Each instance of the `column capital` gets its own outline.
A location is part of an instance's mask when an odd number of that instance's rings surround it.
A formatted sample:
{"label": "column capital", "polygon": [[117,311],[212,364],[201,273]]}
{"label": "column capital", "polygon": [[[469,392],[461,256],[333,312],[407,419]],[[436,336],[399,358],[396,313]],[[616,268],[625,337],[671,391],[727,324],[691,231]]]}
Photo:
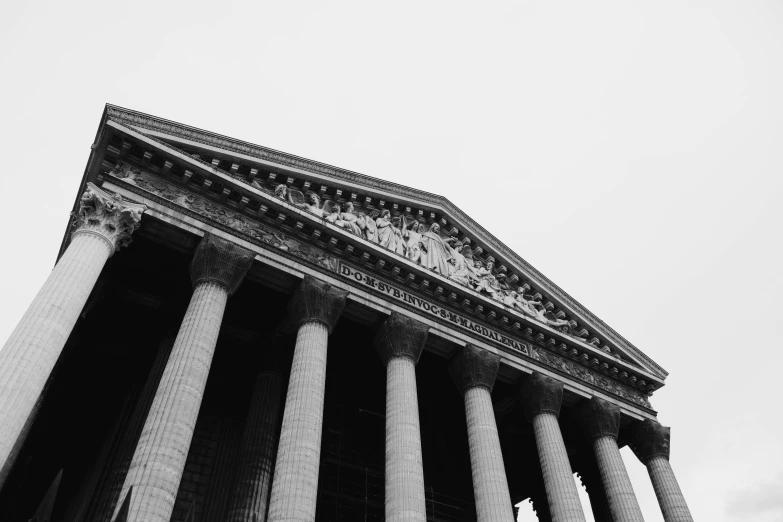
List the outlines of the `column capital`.
{"label": "column capital", "polygon": [[309,275],[305,276],[295,292],[289,304],[289,312],[294,323],[298,326],[310,322],[317,322],[325,325],[330,333],[336,324],[342,313],[345,306],[345,302],[348,292]]}
{"label": "column capital", "polygon": [[639,460],[646,465],[649,461],[655,457],[662,457],[668,460],[670,451],[670,427],[666,427],[655,421],[648,419],[635,423],[630,430],[629,445]]}
{"label": "column capital", "polygon": [[580,407],[580,415],[582,419],[582,423],[588,435],[591,439],[595,439],[607,436],[617,439],[620,425],[620,410],[618,406],[608,401],[593,396]]}
{"label": "column capital", "polygon": [[427,325],[416,320],[393,311],[390,316],[385,320],[375,337],[375,345],[382,360],[386,365],[392,358],[405,357],[411,359],[415,365],[418,361],[426,341],[429,329]]}
{"label": "column capital", "polygon": [[213,282],[222,286],[228,291],[229,295],[233,294],[239,286],[250,267],[255,257],[254,253],[232,242],[211,234],[207,232],[201,240],[196,250],[190,267],[191,279],[194,289],[199,283]]}
{"label": "column capital", "polygon": [[535,416],[541,413],[551,413],[558,417],[561,407],[563,392],[563,383],[537,372],[533,372],[531,376],[527,378],[520,388],[519,399],[523,406],[525,415],[528,421],[532,421]]}
{"label": "column capital", "polygon": [[462,394],[475,387],[483,387],[491,392],[498,373],[500,356],[489,351],[468,343],[450,362],[449,371],[454,383]]}
{"label": "column capital", "polygon": [[123,200],[122,196],[101,189],[92,183],[87,183],[86,188],[80,199],[77,211],[73,212],[72,237],[78,234],[95,234],[106,240],[110,246],[111,254],[130,243],[132,234],[139,228],[142,213],[147,209],[146,205],[128,202]]}

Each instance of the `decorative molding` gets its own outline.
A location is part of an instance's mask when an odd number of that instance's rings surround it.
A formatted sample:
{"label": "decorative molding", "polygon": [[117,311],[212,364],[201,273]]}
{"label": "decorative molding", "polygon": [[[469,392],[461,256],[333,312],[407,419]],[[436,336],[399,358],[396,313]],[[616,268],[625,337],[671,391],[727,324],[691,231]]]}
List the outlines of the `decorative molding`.
{"label": "decorative molding", "polygon": [[336,258],[276,231],[239,213],[216,204],[128,164],[124,164],[111,172],[111,176],[149,192],[197,214],[256,240],[333,272],[338,271],[338,262]]}
{"label": "decorative molding", "polygon": [[646,396],[634,389],[604,376],[585,367],[556,355],[545,350],[540,347],[531,347],[531,355],[533,359],[545,365],[556,369],[565,374],[580,380],[636,404],[652,410],[652,406]]}
{"label": "decorative molding", "polygon": [[146,129],[232,152],[239,153],[284,166],[299,169],[377,190],[389,192],[403,198],[409,198],[442,208],[462,222],[484,242],[516,265],[518,269],[548,293],[568,307],[581,319],[587,322],[618,347],[637,358],[662,378],[669,374],[665,370],[550,280],[444,197],[400,185],[325,164],[198,129],[163,119],[107,104],[106,110],[110,119],[140,130]]}

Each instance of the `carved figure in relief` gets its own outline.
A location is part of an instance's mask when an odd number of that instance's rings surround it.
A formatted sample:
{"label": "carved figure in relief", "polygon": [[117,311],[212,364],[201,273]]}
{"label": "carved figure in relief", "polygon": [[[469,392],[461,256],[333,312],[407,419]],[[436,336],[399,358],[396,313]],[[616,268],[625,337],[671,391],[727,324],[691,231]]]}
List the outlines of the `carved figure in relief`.
{"label": "carved figure in relief", "polygon": [[414,263],[419,263],[420,261],[422,251],[421,246],[421,241],[422,237],[421,232],[422,224],[415,219],[410,226],[409,231],[405,225],[403,226],[405,235],[406,247],[406,257]]}
{"label": "carved figure in relief", "polygon": [[478,279],[475,287],[477,291],[489,294],[492,299],[502,301],[503,295],[503,289],[499,280],[505,279],[505,274],[497,274],[497,276],[493,274],[494,263],[490,261],[487,263],[486,267],[482,266],[480,262],[476,260],[475,268]]}
{"label": "carved figure in relief", "polygon": [[568,327],[570,321],[559,319],[552,313],[547,311],[539,300],[534,300],[531,295],[529,300],[524,294],[524,290],[521,286],[515,298],[515,307],[525,314],[543,323],[556,328]]}
{"label": "carved figure in relief", "polygon": [[356,235],[361,237],[361,230],[357,222],[358,218],[354,212],[353,204],[349,202],[344,205],[344,211],[340,215],[340,217],[343,222],[343,228]]}
{"label": "carved figure in relief", "polygon": [[379,212],[376,210],[372,210],[365,220],[365,238],[369,241],[374,243],[378,243],[379,239],[378,228],[376,222],[379,216]]}
{"label": "carved figure in relief", "polygon": [[[452,252],[453,260],[454,258],[453,272],[449,275],[449,279],[473,289],[478,283],[478,278],[472,257],[472,252],[468,246],[464,246],[461,242],[457,242]],[[470,258],[465,256],[468,251],[471,255]]]}
{"label": "carved figure in relief", "polygon": [[337,226],[343,228],[344,226],[344,222],[341,217],[341,214],[339,205],[332,201],[327,201],[324,205],[323,209],[324,215],[324,220]]}
{"label": "carved figure in relief", "polygon": [[303,208],[316,215],[323,218],[324,217],[324,213],[320,203],[320,199],[318,195],[314,193],[309,193],[309,203],[294,203],[298,208]]}
{"label": "carved figure in relief", "polygon": [[289,193],[288,188],[285,184],[280,184],[275,187],[274,192],[275,197],[290,203],[293,204]]}
{"label": "carved figure in relief", "polygon": [[430,230],[422,234],[421,245],[422,245],[421,264],[424,268],[431,270],[445,277],[450,276],[450,263],[453,259],[450,253],[450,247],[443,238],[439,234],[440,229],[439,224],[435,223],[431,225]]}
{"label": "carved figure in relief", "polygon": [[[355,210],[351,202],[346,203],[342,210],[337,202],[329,200],[324,202],[313,192],[304,193],[280,183],[273,189],[274,197],[306,210],[326,221],[401,255],[425,268],[469,289],[482,293],[530,318],[558,329],[618,358],[622,358],[620,354],[614,353],[596,337],[589,340],[573,331],[575,324],[565,319],[559,319],[528,293],[533,293],[527,285],[514,291],[509,288],[505,274],[494,274],[494,263],[490,261],[484,266],[480,258],[475,258],[470,246],[453,237],[441,237],[439,224],[433,223],[425,233],[425,224],[414,219],[408,224],[404,214],[393,218],[389,210],[371,210],[368,215]],[[218,204],[209,202],[123,163],[120,167],[112,170],[110,175],[139,188],[155,193],[168,200],[203,214],[219,223],[284,250],[293,251],[299,249],[297,255],[308,258],[304,250],[283,236],[263,231],[259,224]],[[88,214],[95,208],[85,192],[82,207],[87,214],[84,219],[95,219]],[[134,209],[120,211],[127,214],[128,221],[138,222],[139,218]],[[334,269],[336,261],[316,260],[320,264]],[[254,181],[250,185],[267,193],[273,192]],[[110,213],[117,205],[110,200],[103,208]]]}
{"label": "carved figure in relief", "polygon": [[395,217],[391,219],[391,224],[392,232],[394,235],[394,252],[404,257],[406,256],[406,249],[407,245],[403,237],[403,229],[400,217]]}
{"label": "carved figure in relief", "polygon": [[381,246],[392,251],[396,251],[396,237],[392,228],[390,210],[384,209],[376,220],[376,222],[378,233],[378,241]]}

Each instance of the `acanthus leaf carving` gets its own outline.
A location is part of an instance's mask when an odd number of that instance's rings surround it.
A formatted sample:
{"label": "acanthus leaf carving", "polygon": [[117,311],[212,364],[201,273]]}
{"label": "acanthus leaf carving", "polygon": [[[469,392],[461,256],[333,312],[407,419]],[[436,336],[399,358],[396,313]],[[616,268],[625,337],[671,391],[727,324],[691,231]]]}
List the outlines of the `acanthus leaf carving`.
{"label": "acanthus leaf carving", "polygon": [[139,228],[141,216],[146,209],[146,205],[124,201],[120,195],[110,193],[99,188],[89,182],[80,200],[78,209],[73,214],[72,228],[74,234],[85,232],[95,233],[105,238],[112,245],[112,253],[130,243],[132,234]]}

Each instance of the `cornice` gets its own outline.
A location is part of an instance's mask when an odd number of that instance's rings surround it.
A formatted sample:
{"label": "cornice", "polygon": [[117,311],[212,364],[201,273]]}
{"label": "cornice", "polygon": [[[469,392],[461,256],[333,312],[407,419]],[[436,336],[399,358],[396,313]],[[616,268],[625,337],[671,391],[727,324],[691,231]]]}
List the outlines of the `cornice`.
{"label": "cornice", "polygon": [[152,131],[224,150],[228,152],[242,154],[286,168],[293,168],[319,175],[389,193],[398,197],[428,204],[442,209],[500,255],[543,290],[569,308],[578,318],[587,323],[622,350],[636,358],[662,379],[669,375],[663,368],[531,265],[445,197],[375,178],[351,171],[217,134],[138,112],[107,104],[106,111],[110,119],[142,131]]}

